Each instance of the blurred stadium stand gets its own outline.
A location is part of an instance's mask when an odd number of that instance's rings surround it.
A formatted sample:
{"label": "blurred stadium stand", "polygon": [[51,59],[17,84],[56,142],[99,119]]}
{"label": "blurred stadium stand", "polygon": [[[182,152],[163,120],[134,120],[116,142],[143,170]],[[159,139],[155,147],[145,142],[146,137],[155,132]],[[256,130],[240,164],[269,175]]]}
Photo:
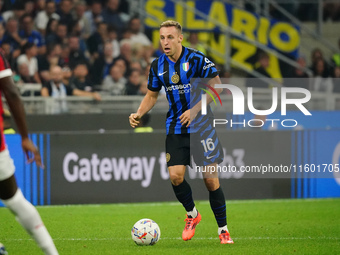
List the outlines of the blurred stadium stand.
{"label": "blurred stadium stand", "polygon": [[[330,63],[331,55],[339,51],[337,41],[339,36],[336,32],[339,24],[339,19],[337,15],[338,1],[306,0],[295,1],[291,0],[247,0],[239,1],[233,0],[217,1],[224,4],[229,4],[231,8],[237,8],[267,19],[271,22],[278,21],[286,22],[300,31],[299,37],[300,43],[295,57],[271,47],[257,39],[251,38],[244,32],[240,33],[235,27],[228,26],[220,20],[210,16],[200,6],[204,2],[205,6],[216,1],[189,1],[165,0],[158,3],[162,6],[176,6],[177,10],[181,10],[184,16],[191,14],[197,19],[203,20],[218,29],[214,33],[225,36],[227,42],[223,52],[205,41],[200,41],[208,52],[208,55],[212,55],[223,60],[219,65],[223,71],[227,71],[231,75],[230,82],[239,86],[246,92],[244,79],[249,75],[262,79],[272,86],[282,86],[282,80],[286,76],[276,77],[266,77],[255,70],[255,61],[248,66],[232,57],[231,39],[233,38],[250,44],[276,58],[279,64],[289,69],[301,68],[309,77],[313,77],[313,71],[310,67],[309,57],[313,49],[319,48],[323,51],[325,61]],[[130,112],[136,110],[143,96],[115,96],[103,95],[103,101],[95,102],[89,98],[74,97],[70,96],[65,99],[68,105],[68,113],[74,114],[81,113],[101,113]],[[25,84],[18,85],[22,94],[26,95],[23,99],[28,114],[52,114],[57,99],[35,96],[40,93],[41,84]],[[153,29],[149,24],[153,22],[157,24],[161,23],[165,17],[159,12],[149,12],[152,1],[144,0],[136,1],[124,0],[126,14],[131,17],[138,15],[144,21],[142,29],[153,42]],[[308,87],[312,92],[312,98],[307,106],[311,110],[340,110],[339,94],[312,91],[313,87]],[[258,94],[254,95],[254,101],[264,106],[271,105],[271,89],[264,89]],[[168,106],[163,98],[153,111],[165,112]],[[297,56],[304,56],[308,59],[306,67],[301,67],[297,61]],[[186,38],[189,32],[194,30],[187,27],[186,21],[182,23]],[[230,95],[222,95],[226,100],[226,108],[231,109]],[[329,8],[334,4],[334,13],[329,14]],[[310,10],[310,16],[300,10]],[[164,10],[165,14],[169,10]]]}

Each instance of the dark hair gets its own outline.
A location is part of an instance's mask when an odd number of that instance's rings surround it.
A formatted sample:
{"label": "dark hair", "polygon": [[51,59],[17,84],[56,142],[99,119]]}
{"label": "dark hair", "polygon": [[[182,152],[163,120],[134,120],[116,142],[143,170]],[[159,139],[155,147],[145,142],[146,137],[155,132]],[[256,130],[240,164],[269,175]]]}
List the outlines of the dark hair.
{"label": "dark hair", "polygon": [[141,20],[140,19],[138,15],[135,15],[133,16],[129,19],[128,26],[130,26],[132,21],[136,19],[137,19]]}
{"label": "dark hair", "polygon": [[259,60],[266,58],[269,58],[269,56],[267,52],[261,50],[261,51],[258,52],[258,57],[257,55],[258,59]]}
{"label": "dark hair", "polygon": [[51,18],[48,20],[48,22],[46,26],[46,36],[47,36],[52,32],[50,26],[51,28],[51,24],[55,21],[59,24],[59,21],[57,19]]}
{"label": "dark hair", "polygon": [[33,44],[35,43],[27,42],[22,48],[22,52],[24,53],[28,50],[37,45]]}
{"label": "dark hair", "polygon": [[49,43],[46,48],[46,54],[47,56],[54,50],[57,45],[59,45],[61,48],[61,44],[60,43],[52,42],[53,43]]}
{"label": "dark hair", "polygon": [[24,19],[28,17],[31,18],[32,22],[33,20],[33,18],[30,14],[26,13],[24,14],[20,17],[20,23],[22,24]]}
{"label": "dark hair", "polygon": [[113,32],[117,32],[117,30],[115,26],[111,24],[109,24],[107,28],[107,31],[108,33]]}

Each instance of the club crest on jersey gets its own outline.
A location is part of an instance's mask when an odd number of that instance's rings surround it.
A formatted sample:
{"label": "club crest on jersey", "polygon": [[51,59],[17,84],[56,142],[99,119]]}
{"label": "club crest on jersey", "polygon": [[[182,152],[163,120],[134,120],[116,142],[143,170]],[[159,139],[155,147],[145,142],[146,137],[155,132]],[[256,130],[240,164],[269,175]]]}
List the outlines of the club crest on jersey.
{"label": "club crest on jersey", "polygon": [[189,62],[185,62],[187,63],[183,63],[182,66],[182,67],[185,72],[189,70]]}
{"label": "club crest on jersey", "polygon": [[176,73],[172,75],[171,80],[173,83],[177,84],[179,81],[179,75]]}

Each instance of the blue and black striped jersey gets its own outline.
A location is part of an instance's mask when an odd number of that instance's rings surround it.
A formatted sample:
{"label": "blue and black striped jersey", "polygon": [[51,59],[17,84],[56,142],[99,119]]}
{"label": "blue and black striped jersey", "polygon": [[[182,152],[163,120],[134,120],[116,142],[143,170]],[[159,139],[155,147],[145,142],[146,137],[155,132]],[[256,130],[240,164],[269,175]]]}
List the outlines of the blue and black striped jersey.
{"label": "blue and black striped jersey", "polygon": [[[209,60],[204,54],[196,50],[182,46],[182,54],[180,56],[176,63],[172,61],[164,54],[163,54],[152,62],[148,79],[148,89],[152,91],[160,91],[163,85],[164,86],[169,104],[169,110],[167,114],[166,126],[167,134],[179,134],[192,133],[198,131],[193,122],[190,128],[181,125],[179,117],[187,110],[190,109],[190,103],[193,107],[200,99],[198,95],[202,90],[198,90],[196,85],[190,83],[191,79],[198,78],[205,78],[210,79],[216,77],[218,73],[214,63]],[[203,116],[199,114],[195,120],[199,120],[200,126],[204,125],[208,120],[211,111],[208,105],[207,110],[208,114]]]}

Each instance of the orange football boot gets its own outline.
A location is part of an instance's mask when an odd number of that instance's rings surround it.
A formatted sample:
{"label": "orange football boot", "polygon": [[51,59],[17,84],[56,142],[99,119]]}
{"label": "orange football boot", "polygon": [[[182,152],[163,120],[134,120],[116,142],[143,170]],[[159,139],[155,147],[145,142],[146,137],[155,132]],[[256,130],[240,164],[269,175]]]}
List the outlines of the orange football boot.
{"label": "orange football boot", "polygon": [[195,229],[198,224],[201,220],[201,216],[199,212],[198,213],[196,218],[189,218],[187,214],[187,218],[185,219],[186,223],[185,227],[182,233],[182,239],[185,241],[189,240],[193,237],[195,233]]}
{"label": "orange football boot", "polygon": [[227,231],[223,230],[222,231],[220,235],[219,236],[221,245],[222,244],[233,244],[234,242],[231,238],[229,233]]}

